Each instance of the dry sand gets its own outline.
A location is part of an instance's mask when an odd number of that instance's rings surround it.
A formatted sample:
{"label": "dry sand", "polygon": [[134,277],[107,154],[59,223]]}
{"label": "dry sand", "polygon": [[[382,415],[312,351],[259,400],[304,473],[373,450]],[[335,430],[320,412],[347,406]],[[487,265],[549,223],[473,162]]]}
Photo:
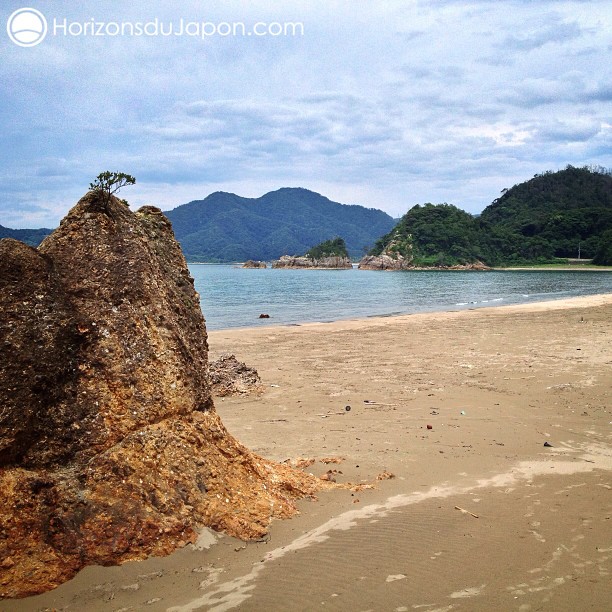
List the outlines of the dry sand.
{"label": "dry sand", "polygon": [[[210,332],[211,360],[227,352],[257,369],[267,390],[257,397],[216,399],[217,408],[228,429],[248,447],[272,459],[343,457],[341,464],[315,463],[306,469],[318,475],[335,469],[338,482],[375,482],[376,488],[355,493],[345,490],[323,493],[317,501],[302,501],[300,517],[274,523],[266,541],[248,544],[204,531],[198,548],[189,546],[169,557],[110,568],[90,567],[54,592],[14,602],[0,602],[0,610],[203,610],[385,610],[394,611],[519,610],[612,610],[612,344],[612,294],[525,305],[287,327]],[[386,471],[396,478],[378,481],[375,477]]]}

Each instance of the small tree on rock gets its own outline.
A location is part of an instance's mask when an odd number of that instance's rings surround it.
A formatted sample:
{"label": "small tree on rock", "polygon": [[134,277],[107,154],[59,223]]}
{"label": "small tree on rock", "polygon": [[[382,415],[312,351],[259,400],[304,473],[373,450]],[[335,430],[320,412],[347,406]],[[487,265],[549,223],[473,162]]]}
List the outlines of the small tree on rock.
{"label": "small tree on rock", "polygon": [[[128,185],[132,185],[136,183],[136,179],[132,176],[124,173],[106,171],[99,174],[94,182],[89,184],[90,190],[101,193],[105,204],[109,204],[111,196],[118,192],[122,188]],[[121,200],[124,204],[128,205],[127,200]]]}

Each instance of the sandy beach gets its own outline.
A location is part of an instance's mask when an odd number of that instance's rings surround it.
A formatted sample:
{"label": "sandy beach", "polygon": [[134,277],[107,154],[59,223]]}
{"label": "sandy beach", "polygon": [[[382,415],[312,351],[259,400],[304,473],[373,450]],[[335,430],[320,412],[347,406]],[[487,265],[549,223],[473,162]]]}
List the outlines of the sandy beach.
{"label": "sandy beach", "polygon": [[265,540],[247,543],[204,530],[196,547],[190,545],[168,557],[114,567],[89,567],[53,592],[21,600],[0,602],[0,611],[61,610],[150,611],[234,610],[378,610],[401,611],[512,610],[602,610],[611,608],[612,536],[612,294],[522,305],[282,327],[210,331],[210,360],[228,352],[258,370],[265,388],[260,395],[215,399],[216,408],[230,432],[256,453],[276,461],[314,459],[305,469],[318,476],[330,472],[337,482],[375,485],[360,491],[334,490],[300,503],[300,516],[274,523]]}

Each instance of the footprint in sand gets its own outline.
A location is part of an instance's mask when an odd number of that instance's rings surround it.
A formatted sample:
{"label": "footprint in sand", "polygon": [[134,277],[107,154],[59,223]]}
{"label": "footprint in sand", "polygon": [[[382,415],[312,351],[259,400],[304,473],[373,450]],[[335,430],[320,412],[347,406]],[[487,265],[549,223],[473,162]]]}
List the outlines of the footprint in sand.
{"label": "footprint in sand", "polygon": [[530,531],[537,541],[538,541],[545,544],[546,540],[541,534],[534,530],[530,530]]}
{"label": "footprint in sand", "polygon": [[386,581],[388,583],[393,582],[399,580],[405,579],[407,576],[403,574],[398,574],[394,575],[391,575],[387,576]]}

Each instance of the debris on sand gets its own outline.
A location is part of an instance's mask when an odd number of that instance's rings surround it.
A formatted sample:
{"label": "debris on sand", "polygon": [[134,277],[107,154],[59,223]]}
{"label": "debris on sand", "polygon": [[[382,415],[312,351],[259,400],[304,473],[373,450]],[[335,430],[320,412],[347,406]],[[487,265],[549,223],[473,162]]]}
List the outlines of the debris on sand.
{"label": "debris on sand", "polygon": [[337,456],[335,457],[326,457],[319,459],[320,462],[326,464],[339,464],[346,460],[344,459],[346,458]]}
{"label": "debris on sand", "polygon": [[232,354],[227,354],[214,361],[209,364],[209,376],[212,394],[219,397],[223,397],[237,395],[245,395],[262,392],[263,388],[258,372],[254,369],[241,362]]}

